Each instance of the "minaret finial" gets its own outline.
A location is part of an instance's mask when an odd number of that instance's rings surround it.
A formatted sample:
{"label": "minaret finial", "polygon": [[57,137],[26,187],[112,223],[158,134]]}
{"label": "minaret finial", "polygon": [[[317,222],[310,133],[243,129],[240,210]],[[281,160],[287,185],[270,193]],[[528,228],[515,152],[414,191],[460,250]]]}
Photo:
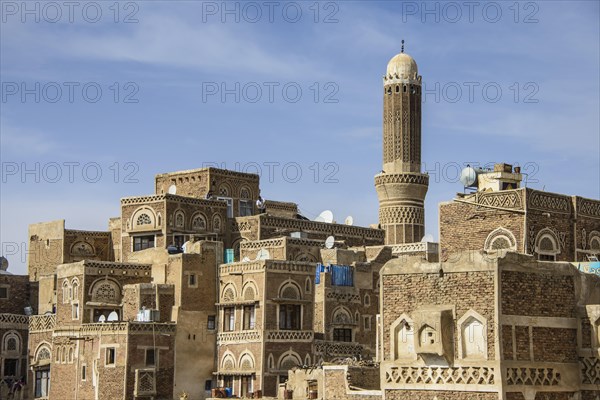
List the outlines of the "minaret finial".
{"label": "minaret finial", "polygon": [[404,38],[401,42],[402,44],[401,49],[401,53],[404,53],[404,42],[405,44]]}

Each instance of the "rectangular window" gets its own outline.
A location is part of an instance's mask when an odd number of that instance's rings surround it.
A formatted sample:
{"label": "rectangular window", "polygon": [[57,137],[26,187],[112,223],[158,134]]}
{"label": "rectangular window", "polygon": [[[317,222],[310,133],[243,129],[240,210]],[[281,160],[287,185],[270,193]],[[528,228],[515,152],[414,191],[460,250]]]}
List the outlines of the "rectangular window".
{"label": "rectangular window", "polygon": [[224,309],[224,319],[223,321],[224,325],[223,329],[225,332],[229,332],[234,330],[235,328],[235,312],[233,307],[228,307]]}
{"label": "rectangular window", "polygon": [[173,238],[173,245],[179,248],[181,248],[186,241],[186,237],[183,235],[174,235]]}
{"label": "rectangular window", "polygon": [[82,381],[86,381],[86,376],[87,370],[86,365],[84,365],[82,366],[81,375],[81,379]]}
{"label": "rectangular window", "polygon": [[0,287],[0,299],[8,299],[8,287]]}
{"label": "rectangular window", "polygon": [[44,369],[36,370],[35,375],[35,397],[47,397],[49,392],[50,376],[50,368]]}
{"label": "rectangular window", "polygon": [[197,286],[197,275],[195,274],[190,273],[188,276],[188,285],[189,287],[193,287]]}
{"label": "rectangular window", "polygon": [[556,259],[555,255],[543,254],[539,254],[539,260],[542,261],[556,261]]}
{"label": "rectangular window", "polygon": [[240,200],[239,204],[240,210],[240,216],[251,216],[253,213],[252,205],[252,201],[250,200]]}
{"label": "rectangular window", "polygon": [[348,342],[352,342],[352,329],[342,328],[334,328],[333,333],[333,340],[336,341]]}
{"label": "rectangular window", "polygon": [[156,364],[156,352],[158,352],[154,349],[146,349],[145,354],[145,365],[148,366],[155,366]]}
{"label": "rectangular window", "polygon": [[210,391],[212,388],[212,380],[206,380],[205,383],[205,391]]}
{"label": "rectangular window", "polygon": [[301,330],[301,305],[287,304],[280,305],[279,320],[279,329],[284,330]]}
{"label": "rectangular window", "polygon": [[17,375],[18,365],[18,360],[16,359],[5,359],[4,362],[4,376],[8,377],[9,376],[15,376]]}
{"label": "rectangular window", "polygon": [[148,235],[146,236],[135,236],[134,239],[134,244],[133,251],[138,251],[150,248],[154,248],[155,246],[155,236],[153,235]]}
{"label": "rectangular window", "polygon": [[363,322],[364,330],[366,331],[370,331],[371,329],[371,316],[363,316]]}
{"label": "rectangular window", "polygon": [[210,330],[215,330],[216,328],[216,316],[214,315],[209,315],[208,318],[207,325],[207,329]]}
{"label": "rectangular window", "polygon": [[115,365],[116,357],[116,348],[112,347],[108,347],[105,351],[106,351],[105,358],[105,366],[113,366]]}
{"label": "rectangular window", "polygon": [[227,206],[227,217],[229,218],[233,218],[233,200],[232,198],[224,197],[217,197],[217,200],[221,200],[226,202]]}
{"label": "rectangular window", "polygon": [[251,305],[253,306],[244,306],[244,314],[243,329],[246,330],[250,330],[255,329],[255,306]]}
{"label": "rectangular window", "polygon": [[77,303],[73,304],[72,305],[72,319],[75,320],[79,319],[79,304]]}

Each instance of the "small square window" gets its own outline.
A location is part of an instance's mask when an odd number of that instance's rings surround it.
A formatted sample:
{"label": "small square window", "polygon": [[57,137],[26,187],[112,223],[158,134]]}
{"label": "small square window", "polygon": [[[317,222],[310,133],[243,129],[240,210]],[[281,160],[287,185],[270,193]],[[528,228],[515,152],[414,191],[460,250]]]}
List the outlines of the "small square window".
{"label": "small square window", "polygon": [[190,273],[188,276],[188,285],[189,287],[193,287],[197,286],[197,275],[195,274]]}
{"label": "small square window", "polygon": [[112,347],[107,347],[106,350],[105,366],[113,366],[115,365],[116,357],[116,348]]}
{"label": "small square window", "polygon": [[8,299],[8,287],[0,287],[0,299]]}
{"label": "small square window", "polygon": [[209,315],[208,318],[207,325],[207,329],[210,330],[215,330],[216,328],[216,316],[214,315]]}

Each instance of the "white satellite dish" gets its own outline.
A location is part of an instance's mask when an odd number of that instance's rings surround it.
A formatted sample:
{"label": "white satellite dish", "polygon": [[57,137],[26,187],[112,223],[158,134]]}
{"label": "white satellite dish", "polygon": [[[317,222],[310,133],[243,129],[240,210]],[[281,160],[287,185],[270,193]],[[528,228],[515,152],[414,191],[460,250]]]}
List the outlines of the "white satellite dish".
{"label": "white satellite dish", "polygon": [[433,235],[429,234],[426,234],[421,240],[421,242],[433,242],[434,240]]}
{"label": "white satellite dish", "polygon": [[118,315],[116,311],[112,311],[108,316],[108,319],[107,317],[106,321],[111,322],[118,321]]}
{"label": "white satellite dish", "polygon": [[256,260],[265,260],[270,258],[270,254],[268,250],[264,249],[262,249],[258,252]]}
{"label": "white satellite dish", "polygon": [[5,271],[7,271],[9,264],[8,260],[4,257],[0,257],[0,270]]}
{"label": "white satellite dish", "polygon": [[475,184],[477,180],[477,171],[473,168],[469,166],[468,166],[461,171],[460,180],[464,187],[473,187]]}
{"label": "white satellite dish", "polygon": [[105,323],[106,319],[107,318],[103,315],[102,314],[99,318],[99,322],[101,323]]}
{"label": "white satellite dish", "polygon": [[345,225],[349,225],[349,226],[353,225],[354,221],[352,216],[351,215],[347,217],[346,217],[345,221]]}
{"label": "white satellite dish", "polygon": [[315,220],[317,222],[319,222],[332,223],[334,218],[333,213],[333,212],[329,210],[322,211],[319,215]]}
{"label": "white satellite dish", "polygon": [[245,256],[241,261],[243,262],[247,262],[251,261],[249,257]]}
{"label": "white satellite dish", "polygon": [[335,243],[335,239],[334,236],[328,236],[325,242],[325,247],[329,249],[332,249]]}
{"label": "white satellite dish", "polygon": [[168,189],[168,193],[171,194],[175,195],[177,191],[176,185],[172,184],[174,185],[171,185]]}

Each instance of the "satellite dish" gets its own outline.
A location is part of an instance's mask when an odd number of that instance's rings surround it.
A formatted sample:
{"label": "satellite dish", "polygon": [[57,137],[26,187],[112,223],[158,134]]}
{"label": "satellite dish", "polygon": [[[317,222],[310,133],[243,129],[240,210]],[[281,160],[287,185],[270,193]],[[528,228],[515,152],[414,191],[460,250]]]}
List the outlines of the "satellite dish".
{"label": "satellite dish", "polygon": [[0,270],[5,271],[7,271],[9,264],[8,260],[4,257],[0,257]]}
{"label": "satellite dish", "polygon": [[469,166],[468,166],[461,171],[460,180],[464,187],[470,187],[474,186],[477,180],[477,171],[473,168]]}
{"label": "satellite dish", "polygon": [[349,226],[353,225],[354,221],[352,216],[351,215],[347,217],[346,217],[345,221],[345,225],[349,225]]}
{"label": "satellite dish", "polygon": [[168,189],[168,193],[171,194],[175,195],[177,191],[176,185],[172,184],[174,185],[171,185]]}
{"label": "satellite dish", "polygon": [[332,249],[335,243],[335,239],[334,236],[330,236],[326,239],[325,243],[325,247],[329,249]]}
{"label": "satellite dish", "polygon": [[245,256],[241,261],[243,262],[247,262],[252,261],[248,258],[250,257]]}
{"label": "satellite dish", "polygon": [[426,234],[421,240],[421,242],[433,242],[434,240],[433,235],[429,234]]}
{"label": "satellite dish", "polygon": [[102,314],[99,318],[99,322],[102,323],[104,323],[106,321],[106,317],[103,315]]}
{"label": "satellite dish", "polygon": [[106,321],[111,322],[118,321],[118,315],[116,311],[112,311],[108,316],[108,319],[107,317]]}
{"label": "satellite dish", "polygon": [[326,211],[321,212],[317,218],[316,217],[315,221],[318,222],[332,223],[334,217],[332,211],[328,210],[324,210]]}
{"label": "satellite dish", "polygon": [[268,250],[264,249],[262,249],[258,252],[256,260],[265,260],[270,258],[270,254]]}

